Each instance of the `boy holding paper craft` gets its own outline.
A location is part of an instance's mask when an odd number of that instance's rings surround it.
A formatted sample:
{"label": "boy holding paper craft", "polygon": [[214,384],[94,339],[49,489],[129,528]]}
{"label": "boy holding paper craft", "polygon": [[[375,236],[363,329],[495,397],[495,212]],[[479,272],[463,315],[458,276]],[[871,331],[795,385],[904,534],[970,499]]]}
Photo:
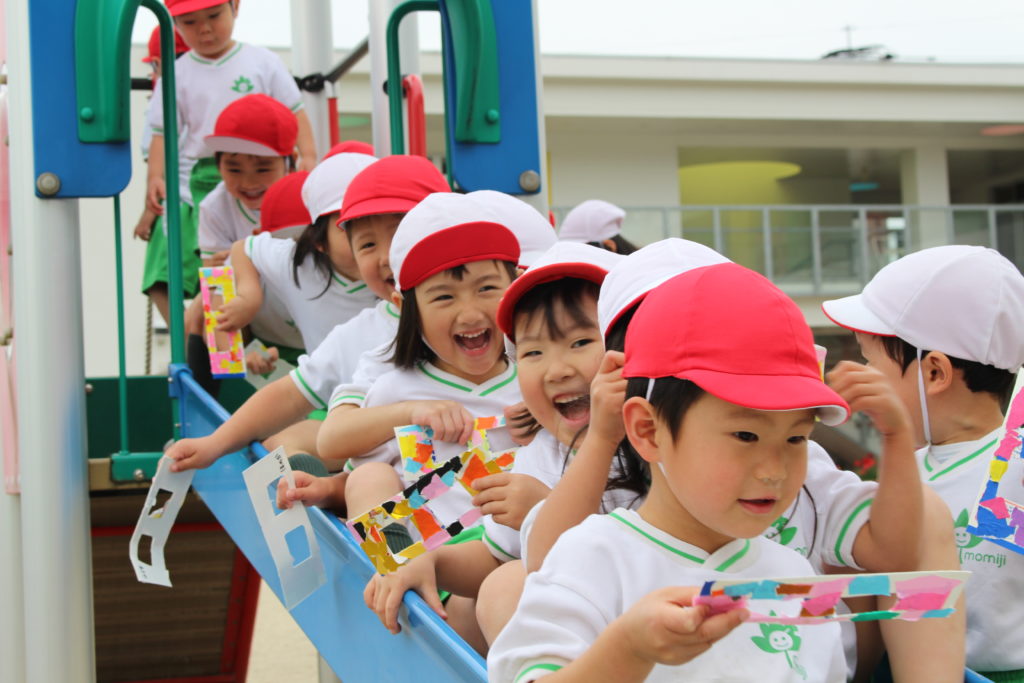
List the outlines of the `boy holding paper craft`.
{"label": "boy holding paper craft", "polygon": [[989,461],[1001,435],[1002,409],[1024,357],[1024,278],[1011,262],[994,250],[973,246],[951,245],[922,250],[906,256],[880,270],[859,295],[825,302],[822,309],[832,321],[855,332],[865,359],[892,380],[913,419],[921,479],[946,502],[956,524],[956,539],[962,568],[974,572],[966,588],[967,624],[967,666],[996,681],[1024,681],[1024,634],[1019,625],[1024,596],[1024,557],[967,532],[967,522],[989,472]]}
{"label": "boy holding paper craft", "polygon": [[[865,482],[852,473],[840,471],[819,444],[809,441],[807,477],[794,503],[764,532],[766,537],[804,554],[819,573],[834,565],[879,572],[898,570],[958,568],[942,501],[929,491],[921,491],[909,441],[897,434],[887,443],[879,483]],[[621,377],[622,353],[628,323],[649,291],[678,273],[728,262],[724,257],[703,245],[674,237],[646,246],[615,265],[602,285],[597,311],[609,350],[592,388],[594,399],[591,424],[577,455],[546,501],[528,516],[522,532],[527,569],[535,571],[561,533],[595,512],[608,510],[600,501],[613,490],[632,494],[630,508],[640,506],[650,487],[649,469],[623,438],[621,410],[626,381]],[[915,673],[937,680],[962,667],[962,618],[959,612],[941,624],[909,629],[902,623],[883,624],[893,669],[897,675]],[[847,382],[847,387],[859,385],[862,398],[895,400],[894,390],[880,375],[851,364],[835,375],[859,378],[859,382]],[[867,648],[860,661],[863,671],[872,672],[878,655],[869,648],[875,637],[854,639],[852,625],[843,626],[851,673],[858,663],[857,646]],[[922,512],[906,491],[924,493],[924,532],[907,523]],[[919,637],[927,632],[926,641],[934,644],[924,648]],[[486,583],[482,592],[486,598],[490,588]]]}
{"label": "boy holding paper craft", "polygon": [[[357,175],[346,191],[339,226],[330,226],[350,242],[361,279],[381,300],[346,323],[336,326],[319,347],[307,356],[302,356],[289,377],[281,378],[258,391],[210,436],[198,439],[185,439],[174,444],[168,452],[176,469],[206,467],[222,455],[238,449],[255,440],[262,440],[271,449],[283,444],[289,453],[316,453],[316,431],[321,423],[301,419],[312,410],[324,407],[332,387],[351,378],[355,363],[363,351],[393,339],[398,326],[397,312],[390,300],[395,286],[387,254],[400,217],[431,192],[448,189],[447,181],[433,165],[421,157],[394,155],[373,163]],[[235,244],[235,251],[245,248]],[[238,326],[240,317],[232,321]]]}
{"label": "boy holding paper craft", "polygon": [[838,625],[794,626],[786,639],[765,647],[760,627],[742,623],[747,613],[742,608],[710,616],[706,607],[689,607],[702,582],[719,578],[807,576],[814,571],[804,557],[760,536],[797,497],[807,468],[807,440],[817,415],[825,424],[838,424],[849,416],[848,404],[821,380],[812,337],[798,307],[763,276],[735,264],[725,263],[684,273],[655,288],[640,305],[627,329],[622,375],[628,379],[622,414],[629,443],[650,466],[650,491],[638,510],[619,509],[607,515],[594,515],[561,536],[538,571],[529,575],[515,615],[493,644],[488,659],[491,681],[570,680],[660,681],[693,680],[842,681],[846,676]]}
{"label": "boy holding paper craft", "polygon": [[[299,167],[308,170],[317,162],[312,132],[297,85],[281,60],[266,48],[236,42],[232,36],[239,7],[238,0],[166,0],[168,10],[174,20],[176,31],[190,50],[175,61],[177,120],[179,128],[179,165],[184,289],[187,297],[198,291],[197,270],[200,264],[197,252],[198,209],[203,199],[221,179],[205,139],[213,130],[217,117],[227,105],[245,95],[256,93],[270,95],[295,113],[298,128],[297,143],[300,156]],[[166,194],[164,161],[163,104],[161,89],[157,83],[145,115],[153,133],[147,163],[147,209],[160,217],[163,213],[162,203]],[[152,231],[147,248],[142,290],[159,303],[167,298],[167,254],[166,225]]]}
{"label": "boy holding paper craft", "polygon": [[[519,529],[527,512],[545,496],[559,476],[575,436],[589,421],[589,387],[604,351],[597,325],[597,295],[600,281],[618,258],[614,253],[582,244],[556,243],[508,288],[497,311],[497,323],[516,344],[518,380],[524,403],[542,428],[528,445],[519,449],[511,471],[478,479],[472,485],[480,492],[472,501],[485,514],[483,539],[443,547],[416,558],[392,574],[377,579],[372,607],[389,630],[398,631],[397,614],[405,590],[414,589],[434,605],[437,587],[474,600],[483,580],[504,564],[523,580],[519,554]],[[488,629],[489,613],[478,604],[476,610],[484,639],[491,641],[499,629]],[[459,632],[471,642],[479,642],[481,636],[474,628],[471,634]],[[502,595],[514,605],[517,592]]]}

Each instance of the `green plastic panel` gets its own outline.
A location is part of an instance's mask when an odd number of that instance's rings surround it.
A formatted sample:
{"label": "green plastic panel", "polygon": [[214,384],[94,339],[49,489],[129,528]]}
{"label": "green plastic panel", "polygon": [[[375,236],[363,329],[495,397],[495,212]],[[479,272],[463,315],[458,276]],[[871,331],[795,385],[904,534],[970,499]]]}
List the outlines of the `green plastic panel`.
{"label": "green plastic panel", "polygon": [[455,136],[458,142],[496,143],[501,141],[500,100],[497,40],[490,0],[446,0],[444,6],[451,33],[454,55],[456,91]]}
{"label": "green plastic panel", "polygon": [[83,142],[123,142],[129,140],[129,65],[130,35],[141,0],[78,0],[75,19],[75,60],[79,139]]}

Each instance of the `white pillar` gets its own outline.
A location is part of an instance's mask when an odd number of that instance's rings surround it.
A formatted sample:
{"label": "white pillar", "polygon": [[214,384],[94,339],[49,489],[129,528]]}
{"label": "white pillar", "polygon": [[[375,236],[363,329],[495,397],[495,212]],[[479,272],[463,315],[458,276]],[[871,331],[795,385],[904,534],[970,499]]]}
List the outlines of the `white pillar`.
{"label": "white pillar", "polygon": [[[377,157],[390,156],[391,150],[388,95],[384,92],[384,85],[387,80],[386,26],[393,10],[402,0],[369,0],[369,37],[370,77],[373,144]],[[401,65],[401,74],[420,74],[419,57],[418,21],[415,13],[406,16],[401,25],[399,33],[399,50]]]}
{"label": "white pillar", "polygon": [[22,597],[23,586],[21,560],[21,529],[20,496],[6,493],[0,487],[0,681],[21,681],[25,679],[24,605]]}
{"label": "white pillar", "polygon": [[[950,202],[948,162],[946,148],[930,146],[904,150],[900,157],[900,175],[903,204],[928,207],[948,207]],[[951,218],[947,211],[938,210],[911,211],[909,224],[911,242],[908,249],[913,250],[952,243],[953,238]]]}
{"label": "white pillar", "polygon": [[[333,65],[333,45],[330,0],[291,0],[292,66],[293,74],[300,77],[315,73],[326,73]],[[333,86],[327,84],[325,89],[317,93],[302,91],[304,106],[312,126],[318,158],[322,157],[329,149],[329,127],[327,107],[328,89]]]}
{"label": "white pillar", "polygon": [[31,683],[95,681],[89,496],[85,447],[84,369],[78,200],[39,200],[34,193],[32,100],[28,36],[28,2],[7,2],[7,18],[11,159],[14,322],[18,387],[19,445],[21,473],[21,519],[24,616],[25,680]]}

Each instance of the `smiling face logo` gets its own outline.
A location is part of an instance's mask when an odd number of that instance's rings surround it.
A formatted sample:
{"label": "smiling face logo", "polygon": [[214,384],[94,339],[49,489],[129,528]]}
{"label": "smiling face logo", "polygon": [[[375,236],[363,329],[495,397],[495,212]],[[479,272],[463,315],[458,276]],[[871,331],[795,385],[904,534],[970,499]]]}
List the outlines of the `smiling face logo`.
{"label": "smiling face logo", "polygon": [[[760,623],[761,635],[752,637],[751,641],[762,651],[772,654],[785,654],[788,666],[806,680],[807,676],[805,668],[800,664],[797,658],[797,652],[801,646],[801,639],[799,635],[797,626],[790,624],[774,624]],[[769,614],[774,616],[774,611]]]}
{"label": "smiling face logo", "polygon": [[971,548],[979,544],[983,539],[973,535],[966,530],[969,523],[969,518],[967,510],[963,509],[954,522],[955,529],[954,534],[955,541],[958,548]]}

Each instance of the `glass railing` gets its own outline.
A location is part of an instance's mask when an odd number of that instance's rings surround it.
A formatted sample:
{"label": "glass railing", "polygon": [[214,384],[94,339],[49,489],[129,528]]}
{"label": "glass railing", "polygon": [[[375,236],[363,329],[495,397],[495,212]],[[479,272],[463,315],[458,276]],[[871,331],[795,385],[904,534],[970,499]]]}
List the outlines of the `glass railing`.
{"label": "glass railing", "polygon": [[[843,295],[858,292],[878,269],[912,251],[929,246],[958,243],[994,247],[1024,270],[1024,205],[957,205],[938,207],[906,205],[769,205],[649,206],[628,207],[622,235],[641,246],[667,237],[681,237],[708,245],[733,260],[764,274],[792,295]],[[571,207],[554,207],[555,216],[560,222]]]}

